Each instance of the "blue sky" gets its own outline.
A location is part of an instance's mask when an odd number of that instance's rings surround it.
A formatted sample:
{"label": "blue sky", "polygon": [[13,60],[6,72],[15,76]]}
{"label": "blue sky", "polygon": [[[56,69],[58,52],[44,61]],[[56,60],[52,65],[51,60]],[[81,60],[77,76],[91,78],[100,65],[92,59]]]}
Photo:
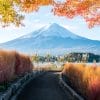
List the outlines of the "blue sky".
{"label": "blue sky", "polygon": [[0,27],[0,43],[1,43],[12,40],[26,34],[30,34],[29,33],[34,31],[40,28],[49,24],[56,23],[57,23],[63,26],[67,29],[78,35],[91,39],[96,40],[100,40],[100,30],[99,26],[97,26],[91,29],[88,29],[87,25],[83,18],[79,17],[75,17],[74,19],[67,19],[66,17],[62,17],[54,16],[52,12],[51,13],[51,8],[53,7],[49,6],[50,7],[44,6],[46,7],[41,7],[39,11],[38,12],[34,12],[29,14],[25,14],[25,20],[23,21],[25,25],[25,27],[19,27],[19,28],[12,25],[12,26],[4,28]]}

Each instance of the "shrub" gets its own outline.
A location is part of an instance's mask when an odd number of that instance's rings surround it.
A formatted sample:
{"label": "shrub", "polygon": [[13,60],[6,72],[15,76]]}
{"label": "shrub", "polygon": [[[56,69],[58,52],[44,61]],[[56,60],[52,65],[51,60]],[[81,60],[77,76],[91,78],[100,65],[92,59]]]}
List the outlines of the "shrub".
{"label": "shrub", "polygon": [[67,64],[69,63],[65,64],[63,72],[63,74],[67,76],[68,79],[70,84],[68,85],[70,85],[79,93],[87,100],[99,100],[100,98],[100,67],[87,66],[83,64]]}
{"label": "shrub", "polygon": [[11,79],[12,79],[12,78],[14,75],[15,69],[14,71],[15,61],[15,57],[14,53],[2,50],[0,50],[0,82],[7,81]]}
{"label": "shrub", "polygon": [[17,75],[26,74],[24,73],[28,72],[32,71],[33,67],[32,63],[30,59],[27,55],[21,54],[16,53],[16,65],[15,70],[16,68],[15,72]]}
{"label": "shrub", "polygon": [[0,50],[0,83],[4,82],[9,81],[14,78],[14,76],[18,75],[22,75],[26,73],[27,72],[31,72],[33,68],[33,65],[30,59],[27,55],[17,53],[16,51],[12,51]]}

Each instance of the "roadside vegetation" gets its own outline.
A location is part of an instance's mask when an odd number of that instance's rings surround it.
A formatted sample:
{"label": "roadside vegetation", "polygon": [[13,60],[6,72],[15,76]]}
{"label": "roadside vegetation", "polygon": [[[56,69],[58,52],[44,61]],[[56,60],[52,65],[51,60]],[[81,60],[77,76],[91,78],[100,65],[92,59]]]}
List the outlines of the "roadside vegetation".
{"label": "roadside vegetation", "polygon": [[65,79],[68,84],[69,85],[78,93],[86,99],[84,100],[100,100],[100,66],[97,66],[94,64],[90,66],[91,65],[79,64],[75,64],[69,63],[71,64],[67,63],[64,65],[64,68],[62,72],[65,77]]}
{"label": "roadside vegetation", "polygon": [[0,91],[5,90],[5,87],[6,89],[10,81],[14,80],[20,76],[22,76],[27,73],[32,71],[33,70],[33,66],[30,59],[27,55],[21,54],[15,51],[12,51],[0,50]]}
{"label": "roadside vegetation", "polygon": [[[10,84],[10,82],[14,81],[19,78],[24,76],[25,74],[34,71],[32,70],[37,70],[54,71],[62,71],[62,72],[65,77],[67,83],[78,93],[86,99],[84,100],[100,100],[100,66],[97,66],[95,62],[93,65],[89,65],[76,63],[69,63],[63,64],[71,58],[68,56],[67,55],[67,59],[64,55],[64,58],[60,56],[61,57],[56,57],[48,55],[44,57],[40,56],[42,57],[36,55],[31,57],[31,58],[28,56],[24,54],[19,53],[15,51],[0,50],[0,92],[3,91],[5,91]],[[36,67],[31,64],[35,62],[38,63],[40,62],[43,63],[43,66],[38,66]],[[57,66],[57,62],[64,62],[59,65],[61,66]],[[74,53],[76,55],[70,57],[73,58],[77,56],[78,55]],[[80,59],[76,60],[74,61],[80,61]],[[89,60],[83,60],[87,62]],[[44,65],[45,62],[47,62],[48,63]],[[83,57],[87,57],[87,55],[85,54],[86,56]],[[82,58],[82,56],[79,57]],[[64,64],[64,68],[63,66]]]}

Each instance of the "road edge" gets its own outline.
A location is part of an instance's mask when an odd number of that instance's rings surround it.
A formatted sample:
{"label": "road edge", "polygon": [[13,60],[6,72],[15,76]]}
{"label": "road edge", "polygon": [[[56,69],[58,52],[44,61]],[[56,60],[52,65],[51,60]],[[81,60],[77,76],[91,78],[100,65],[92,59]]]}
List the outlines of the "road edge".
{"label": "road edge", "polygon": [[8,90],[3,93],[0,94],[0,100],[16,100],[17,97],[21,91],[25,86],[26,85],[33,79],[45,73],[45,71],[40,71],[42,70],[38,71],[40,70],[36,71],[34,71],[30,73],[28,73],[23,77],[17,81],[17,82],[11,85],[8,89]]}
{"label": "road edge", "polygon": [[74,100],[83,100],[85,99],[78,94],[65,82],[62,77],[62,72],[59,77],[59,83],[61,87],[64,91],[66,93],[68,91],[69,91],[71,95],[76,99]]}

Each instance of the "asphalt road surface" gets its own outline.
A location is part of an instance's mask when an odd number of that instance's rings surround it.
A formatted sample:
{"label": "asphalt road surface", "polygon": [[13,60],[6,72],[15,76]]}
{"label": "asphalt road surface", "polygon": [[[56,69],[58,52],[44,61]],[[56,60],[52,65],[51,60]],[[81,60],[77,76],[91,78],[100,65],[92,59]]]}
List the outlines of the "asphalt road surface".
{"label": "asphalt road surface", "polygon": [[30,83],[25,86],[25,87],[18,96],[17,99],[18,100],[74,100],[72,96],[71,96],[69,92],[65,94],[65,93],[61,87],[60,88],[59,81],[59,72],[46,72],[45,74],[41,75],[42,76],[35,78],[37,79],[33,79]]}

